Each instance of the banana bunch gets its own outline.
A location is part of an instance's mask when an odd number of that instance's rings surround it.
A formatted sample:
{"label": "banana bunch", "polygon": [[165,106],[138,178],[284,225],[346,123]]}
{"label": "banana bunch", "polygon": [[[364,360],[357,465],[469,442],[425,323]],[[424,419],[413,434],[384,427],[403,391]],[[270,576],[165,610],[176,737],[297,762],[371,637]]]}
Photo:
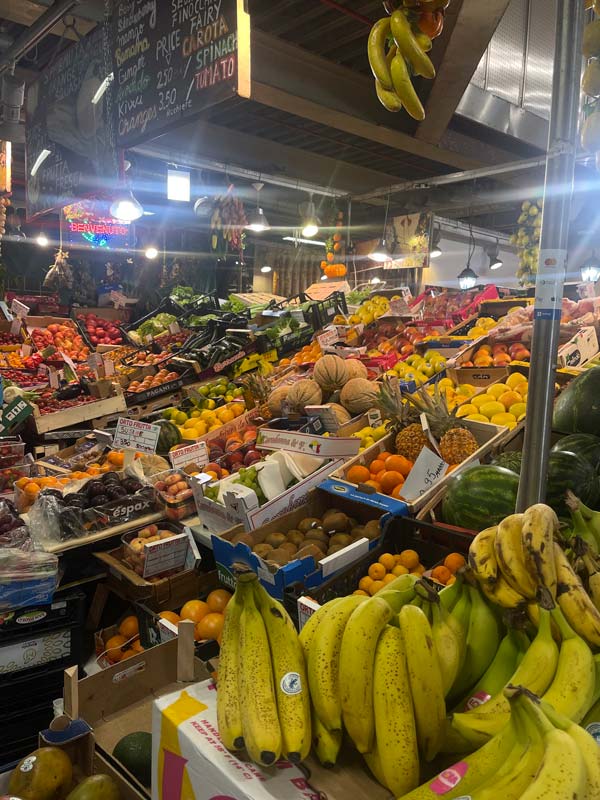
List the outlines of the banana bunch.
{"label": "banana bunch", "polygon": [[[543,503],[531,507],[523,514],[515,514],[506,518],[498,525],[480,532],[474,539],[469,549],[469,565],[486,597],[494,603],[506,609],[524,608],[536,625],[540,614],[537,600],[541,598],[548,608],[556,602],[569,625],[591,647],[600,648],[600,612],[571,565],[564,551],[554,539],[558,531],[558,520],[554,511]],[[579,510],[588,515],[588,525],[598,526],[600,517],[580,503]],[[600,584],[600,579],[593,578],[594,589]],[[600,587],[596,599],[600,605]]]}
{"label": "banana bunch", "polygon": [[[433,79],[435,75],[435,69],[427,53],[432,48],[432,41],[427,35],[411,24],[406,10],[400,8],[393,11],[390,17],[384,17],[374,24],[369,35],[367,48],[369,61],[375,80],[376,93],[381,103],[388,111],[397,112],[404,108],[411,117],[420,121],[425,118],[425,111],[411,80],[412,75]],[[387,51],[386,45],[391,36],[393,43]]]}
{"label": "banana bunch", "polygon": [[523,284],[531,282],[538,269],[540,236],[542,220],[543,201],[539,199],[533,202],[527,201],[523,202],[520,215],[517,222],[519,226],[516,232],[510,238],[510,243],[517,247],[520,265],[517,275]]}
{"label": "banana bunch", "polygon": [[557,711],[548,703],[532,696],[525,689],[512,687],[505,690],[504,699],[508,708],[506,721],[498,732],[485,744],[429,781],[401,797],[400,800],[436,800],[441,795],[449,800],[468,797],[473,800],[555,800],[600,798],[600,751],[594,738],[582,728]]}
{"label": "banana bunch", "polygon": [[253,572],[239,575],[236,591],[226,610],[220,654],[217,699],[217,712],[219,732],[222,742],[229,750],[238,751],[244,748],[255,763],[267,767],[273,766],[281,755],[296,764],[308,756],[311,745],[311,725],[310,702],[303,652],[294,626],[284,607],[263,589]]}

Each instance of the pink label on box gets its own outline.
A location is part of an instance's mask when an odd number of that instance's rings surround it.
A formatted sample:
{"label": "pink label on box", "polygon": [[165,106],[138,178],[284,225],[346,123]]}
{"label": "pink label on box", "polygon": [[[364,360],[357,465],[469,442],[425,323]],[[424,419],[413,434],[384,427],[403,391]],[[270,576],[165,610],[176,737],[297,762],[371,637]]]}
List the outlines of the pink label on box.
{"label": "pink label on box", "polygon": [[431,791],[438,795],[444,795],[457,786],[465,776],[469,768],[467,762],[459,762],[442,772],[433,780],[429,787]]}

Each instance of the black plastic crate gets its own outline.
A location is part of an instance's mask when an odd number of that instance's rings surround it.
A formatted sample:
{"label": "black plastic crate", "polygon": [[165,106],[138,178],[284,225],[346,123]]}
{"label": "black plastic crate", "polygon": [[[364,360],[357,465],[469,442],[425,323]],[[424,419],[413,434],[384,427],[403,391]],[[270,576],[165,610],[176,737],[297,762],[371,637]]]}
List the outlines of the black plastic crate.
{"label": "black plastic crate", "polygon": [[334,598],[349,595],[355,591],[361,578],[367,575],[369,567],[384,553],[396,554],[408,549],[416,550],[422,563],[432,567],[454,551],[466,555],[473,538],[469,534],[456,531],[430,523],[406,517],[390,517],[385,526],[383,534],[378,545],[362,558],[318,587],[306,590],[301,583],[292,584],[285,589],[284,604],[294,620],[298,622],[297,599],[305,593],[321,605]]}
{"label": "black plastic crate", "polygon": [[41,633],[46,633],[73,625],[79,626],[83,625],[85,610],[85,594],[78,592],[72,592],[65,595],[57,594],[52,604],[36,606],[0,613],[0,648],[11,643],[36,636]]}
{"label": "black plastic crate", "polygon": [[[312,323],[315,330],[323,328],[332,323],[335,316],[340,315],[346,316],[348,312],[347,302],[345,296],[342,292],[333,292],[326,300],[318,301],[313,301],[311,309],[312,317]],[[312,299],[307,294],[307,299]]]}

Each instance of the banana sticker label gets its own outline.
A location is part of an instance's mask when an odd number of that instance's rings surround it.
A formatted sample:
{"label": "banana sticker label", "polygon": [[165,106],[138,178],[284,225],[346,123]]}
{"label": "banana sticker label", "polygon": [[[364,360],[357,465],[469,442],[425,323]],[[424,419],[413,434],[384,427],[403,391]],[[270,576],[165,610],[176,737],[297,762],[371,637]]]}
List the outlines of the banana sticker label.
{"label": "banana sticker label", "polygon": [[302,689],[301,676],[295,672],[290,672],[283,676],[280,682],[281,690],[287,695],[296,695],[301,693]]}
{"label": "banana sticker label", "polygon": [[586,731],[594,738],[596,742],[600,745],[600,723],[594,722],[586,727]]}
{"label": "banana sticker label", "polygon": [[[458,762],[442,772],[432,781],[429,788],[436,794],[442,796],[456,787],[465,776],[469,768],[467,762]],[[470,800],[470,798],[462,798],[462,800]],[[459,797],[457,800],[461,800]]]}

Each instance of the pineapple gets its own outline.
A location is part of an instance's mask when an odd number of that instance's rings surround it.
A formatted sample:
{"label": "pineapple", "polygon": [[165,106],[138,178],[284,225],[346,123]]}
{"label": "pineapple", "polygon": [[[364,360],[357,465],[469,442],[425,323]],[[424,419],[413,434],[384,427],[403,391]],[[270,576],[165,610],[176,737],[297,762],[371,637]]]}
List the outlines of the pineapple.
{"label": "pineapple", "polygon": [[246,390],[251,396],[255,405],[258,409],[261,417],[266,420],[270,420],[272,416],[267,401],[271,391],[271,386],[266,377],[256,372],[248,375],[243,383]]}
{"label": "pineapple", "polygon": [[455,415],[456,411],[450,412],[445,398],[441,393],[436,382],[433,396],[430,396],[424,387],[417,390],[415,394],[407,396],[407,400],[414,409],[420,413],[425,413],[432,433],[439,445],[439,452],[443,459],[450,465],[457,465],[475,453],[479,446],[474,436],[466,427],[463,422],[457,419]]}
{"label": "pineapple", "polygon": [[423,430],[419,421],[419,411],[404,398],[396,380],[385,377],[381,387],[378,405],[383,417],[392,420],[392,430],[396,433],[395,442],[395,449],[397,453],[414,462],[424,447],[432,449],[428,438]]}

